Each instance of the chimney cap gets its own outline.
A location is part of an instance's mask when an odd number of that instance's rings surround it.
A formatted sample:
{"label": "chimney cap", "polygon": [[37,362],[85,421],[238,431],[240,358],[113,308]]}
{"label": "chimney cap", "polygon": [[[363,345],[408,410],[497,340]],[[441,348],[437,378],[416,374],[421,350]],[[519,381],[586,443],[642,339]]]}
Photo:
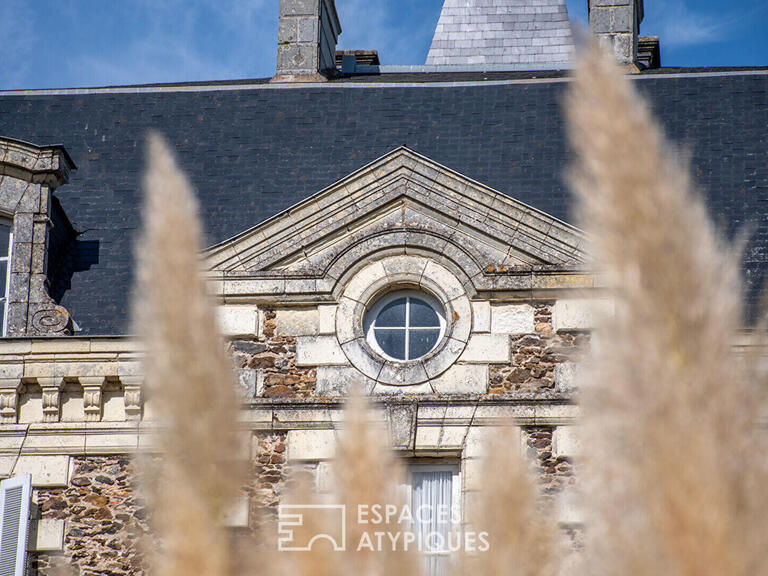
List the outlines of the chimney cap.
{"label": "chimney cap", "polygon": [[643,69],[655,69],[661,67],[660,44],[659,36],[642,36],[638,37],[637,60],[638,65]]}
{"label": "chimney cap", "polygon": [[337,67],[341,66],[343,61],[344,56],[354,56],[356,59],[356,64],[361,65],[380,65],[380,62],[377,50],[337,50],[335,54],[335,60]]}

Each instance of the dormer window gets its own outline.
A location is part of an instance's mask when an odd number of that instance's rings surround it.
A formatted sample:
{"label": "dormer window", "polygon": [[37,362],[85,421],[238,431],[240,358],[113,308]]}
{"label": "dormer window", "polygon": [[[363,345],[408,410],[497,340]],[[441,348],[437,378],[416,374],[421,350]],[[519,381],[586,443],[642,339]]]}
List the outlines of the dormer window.
{"label": "dormer window", "polygon": [[49,283],[47,264],[51,245],[49,232],[55,220],[66,225],[59,229],[59,238],[64,239],[60,231],[67,226],[71,226],[59,204],[51,200],[51,193],[66,182],[75,165],[63,147],[57,145],[40,147],[29,143],[0,137],[0,228],[0,310],[2,314],[2,336],[42,336],[70,334],[73,325],[68,312],[58,304],[48,291]]}
{"label": "dormer window", "polygon": [[6,218],[0,217],[0,307],[2,314],[2,336],[7,335],[8,302],[10,279],[10,265],[11,261],[13,232],[12,221]]}

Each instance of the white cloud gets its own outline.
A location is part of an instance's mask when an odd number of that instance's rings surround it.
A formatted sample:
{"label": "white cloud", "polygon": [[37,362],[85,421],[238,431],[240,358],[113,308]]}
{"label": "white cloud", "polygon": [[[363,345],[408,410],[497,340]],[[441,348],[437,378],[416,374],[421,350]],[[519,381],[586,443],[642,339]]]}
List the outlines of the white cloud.
{"label": "white cloud", "polygon": [[[41,10],[28,0],[0,0],[0,38],[10,39],[0,51],[0,88],[100,86],[126,84],[267,77],[274,73],[277,44],[278,0],[127,0],[116,4],[87,3],[80,0],[52,0],[48,10]],[[443,0],[400,0],[396,1],[336,0],[343,29],[339,49],[378,49],[384,64],[423,64]],[[42,42],[40,37],[56,35]]]}

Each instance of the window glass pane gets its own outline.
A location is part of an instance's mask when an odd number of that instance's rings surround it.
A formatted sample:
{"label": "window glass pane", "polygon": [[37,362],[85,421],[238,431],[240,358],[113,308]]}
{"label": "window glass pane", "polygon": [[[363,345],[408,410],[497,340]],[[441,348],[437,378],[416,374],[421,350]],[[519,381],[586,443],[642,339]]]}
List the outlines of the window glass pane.
{"label": "window glass pane", "polygon": [[384,306],[377,316],[375,322],[375,327],[405,327],[406,307],[406,298],[398,298]]}
{"label": "window glass pane", "polygon": [[440,335],[440,329],[432,329],[424,330],[409,330],[409,359],[416,359],[428,353],[436,344]]}
{"label": "window glass pane", "polygon": [[419,299],[411,297],[410,302],[410,313],[409,320],[410,326],[423,327],[439,327],[440,325],[438,316],[435,310],[427,303]]}
{"label": "window glass pane", "polygon": [[376,341],[384,353],[393,358],[400,360],[405,360],[405,329],[396,329],[378,330],[374,329]]}
{"label": "window glass pane", "polygon": [[9,222],[0,220],[0,257],[7,257],[9,249],[9,243],[11,227]]}
{"label": "window glass pane", "polygon": [[7,272],[9,264],[5,261],[0,261],[0,297],[5,298],[6,296]]}

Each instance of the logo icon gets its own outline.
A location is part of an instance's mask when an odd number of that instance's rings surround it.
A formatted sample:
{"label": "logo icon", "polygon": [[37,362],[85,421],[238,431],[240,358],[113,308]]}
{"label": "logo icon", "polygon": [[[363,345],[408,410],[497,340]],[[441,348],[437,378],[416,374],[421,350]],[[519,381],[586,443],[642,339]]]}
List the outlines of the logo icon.
{"label": "logo icon", "polygon": [[[345,551],[346,543],[346,528],[345,505],[334,504],[324,505],[278,505],[278,551],[310,551],[314,543],[319,540],[326,540],[332,544],[334,551]],[[320,526],[324,531],[317,531]]]}

